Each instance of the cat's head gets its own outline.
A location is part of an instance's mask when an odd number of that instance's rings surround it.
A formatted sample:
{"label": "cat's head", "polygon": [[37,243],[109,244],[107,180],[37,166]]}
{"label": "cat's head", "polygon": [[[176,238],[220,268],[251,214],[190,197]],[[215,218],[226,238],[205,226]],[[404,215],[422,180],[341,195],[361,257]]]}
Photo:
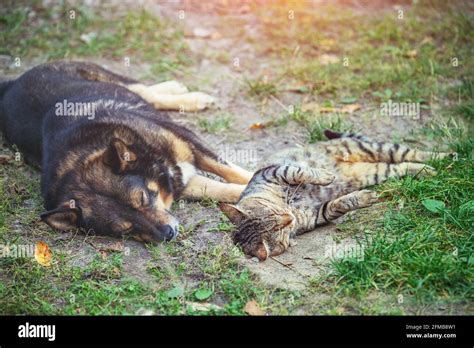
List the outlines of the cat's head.
{"label": "cat's head", "polygon": [[235,244],[240,246],[246,255],[251,257],[255,256],[261,261],[265,261],[268,257],[278,255],[282,253],[288,248],[290,240],[290,235],[294,227],[295,221],[295,217],[289,210],[282,208],[257,206],[252,209],[244,209],[236,205],[221,203],[219,207],[224,214],[237,226],[237,230],[233,233],[233,239]]}

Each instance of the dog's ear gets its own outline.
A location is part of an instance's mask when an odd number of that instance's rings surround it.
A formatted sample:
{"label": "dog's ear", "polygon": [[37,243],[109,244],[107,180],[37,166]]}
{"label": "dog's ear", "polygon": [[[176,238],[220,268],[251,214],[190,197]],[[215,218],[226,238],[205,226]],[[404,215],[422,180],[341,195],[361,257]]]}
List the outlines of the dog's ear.
{"label": "dog's ear", "polygon": [[66,205],[60,207],[53,210],[48,211],[44,213],[40,216],[43,221],[53,228],[64,231],[73,229],[78,227],[77,222],[79,217],[80,211],[76,206],[72,208]]}
{"label": "dog's ear", "polygon": [[230,204],[224,203],[220,203],[219,206],[220,210],[226,215],[233,224],[238,225],[240,224],[242,220],[246,217],[246,213],[240,209],[236,206]]}
{"label": "dog's ear", "polygon": [[137,157],[135,153],[128,148],[130,147],[120,139],[114,138],[111,142],[108,148],[104,154],[104,163],[111,167],[115,171],[113,172],[119,173],[124,171],[130,163],[136,161]]}

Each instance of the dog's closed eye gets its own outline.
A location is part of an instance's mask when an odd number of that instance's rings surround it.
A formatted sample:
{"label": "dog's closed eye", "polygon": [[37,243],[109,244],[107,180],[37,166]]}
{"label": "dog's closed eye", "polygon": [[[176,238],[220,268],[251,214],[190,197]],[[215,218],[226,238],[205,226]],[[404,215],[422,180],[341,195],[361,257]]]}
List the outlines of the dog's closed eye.
{"label": "dog's closed eye", "polygon": [[149,198],[147,193],[143,190],[141,192],[140,201],[140,205],[143,207],[147,206],[149,203]]}
{"label": "dog's closed eye", "polygon": [[142,189],[137,189],[132,192],[131,197],[131,203],[133,207],[133,208],[138,209],[143,207],[147,207],[150,203],[150,199],[149,195],[146,190]]}

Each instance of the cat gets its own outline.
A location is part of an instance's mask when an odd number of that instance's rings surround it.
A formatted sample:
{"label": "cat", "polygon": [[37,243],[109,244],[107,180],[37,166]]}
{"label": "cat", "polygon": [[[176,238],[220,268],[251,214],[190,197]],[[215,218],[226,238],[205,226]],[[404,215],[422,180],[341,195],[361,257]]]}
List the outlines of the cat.
{"label": "cat", "polygon": [[368,137],[351,133],[340,133],[327,130],[323,133],[330,140],[300,148],[288,149],[269,158],[263,168],[255,172],[236,205],[223,203],[219,206],[221,210],[237,228],[233,235],[234,243],[240,246],[246,255],[256,257],[261,261],[284,252],[293,242],[294,237],[324,225],[352,210],[367,207],[378,201],[377,193],[363,188],[381,183],[392,177],[400,177],[407,174],[414,175],[419,173],[435,175],[433,167],[420,163],[432,159],[445,158],[449,153],[436,153],[411,149],[404,145],[371,141]]}

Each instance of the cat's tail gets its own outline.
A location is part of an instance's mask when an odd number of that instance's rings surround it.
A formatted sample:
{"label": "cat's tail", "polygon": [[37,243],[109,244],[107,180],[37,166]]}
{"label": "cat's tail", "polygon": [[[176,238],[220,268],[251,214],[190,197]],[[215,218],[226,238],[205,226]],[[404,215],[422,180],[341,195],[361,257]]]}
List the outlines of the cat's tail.
{"label": "cat's tail", "polygon": [[332,130],[327,129],[324,131],[324,135],[329,139],[335,139],[347,137],[356,139],[367,142],[371,142],[371,140],[367,137],[363,135],[355,133],[344,132],[344,133],[332,131]]}

